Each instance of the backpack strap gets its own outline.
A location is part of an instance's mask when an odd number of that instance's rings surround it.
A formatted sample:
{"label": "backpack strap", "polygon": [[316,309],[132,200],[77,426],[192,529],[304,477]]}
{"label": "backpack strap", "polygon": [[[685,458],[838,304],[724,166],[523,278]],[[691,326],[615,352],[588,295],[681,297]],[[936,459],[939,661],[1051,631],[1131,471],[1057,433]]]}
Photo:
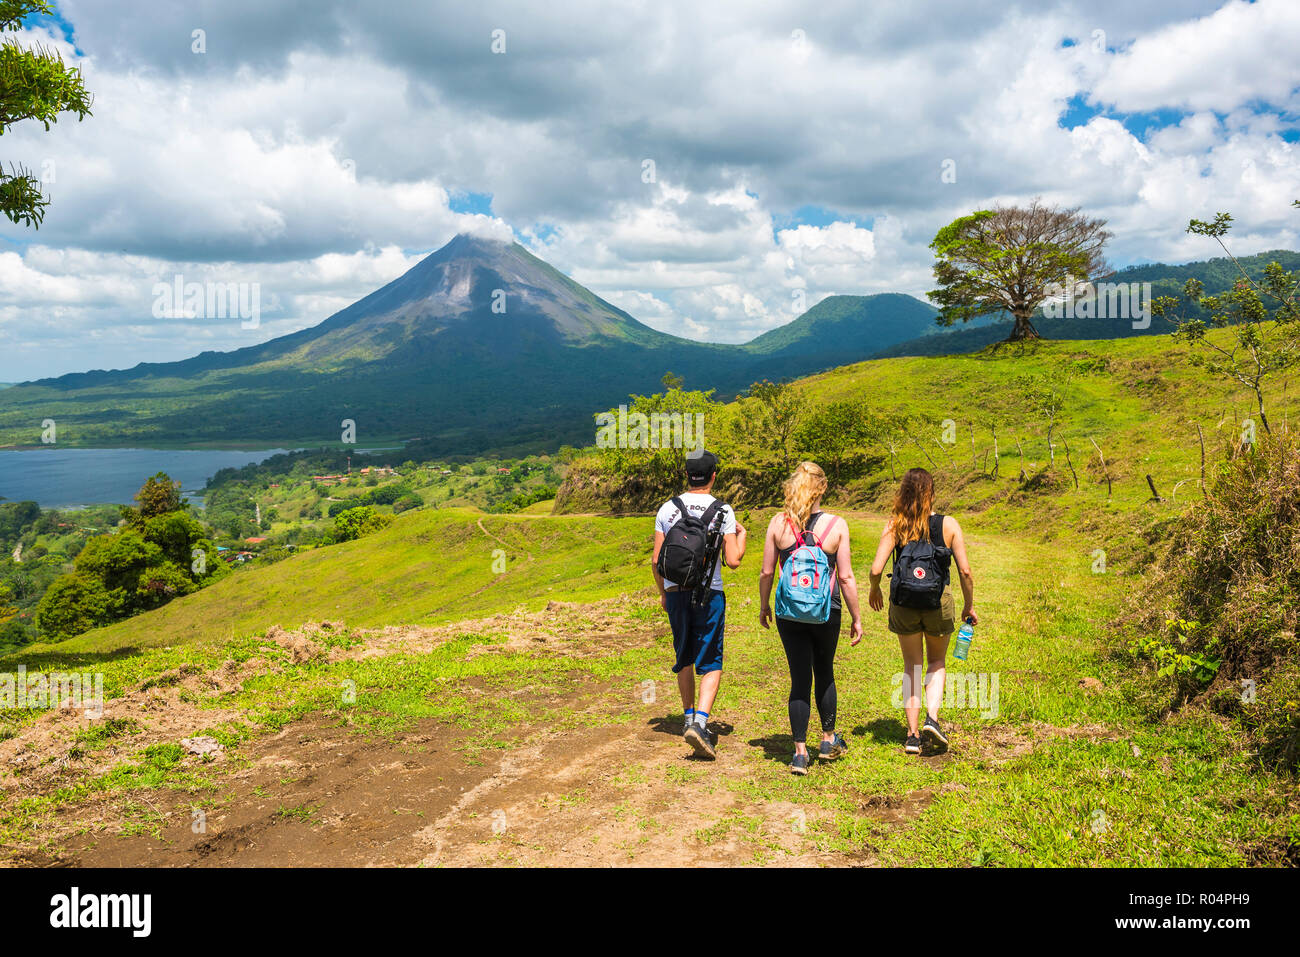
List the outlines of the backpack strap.
{"label": "backpack strap", "polygon": [[[797,530],[787,514],[785,516],[787,524],[795,540],[795,546],[811,544],[806,541],[805,536],[811,534],[816,545],[824,551],[825,550],[822,544],[823,539],[812,531],[812,527],[806,529],[801,532]],[[819,516],[825,513],[818,513]]]}
{"label": "backpack strap", "polygon": [[679,519],[685,517],[688,513],[686,507],[679,496],[674,496],[670,501],[677,509],[679,513]]}
{"label": "backpack strap", "polygon": [[[722,500],[714,498],[701,517],[701,522],[707,534],[710,530],[714,517],[727,505]],[[707,580],[711,583],[716,572],[718,564],[722,559],[724,547],[720,541],[718,552],[714,555],[712,563],[706,571]]]}
{"label": "backpack strap", "polygon": [[[943,534],[943,521],[946,516],[939,514],[929,515],[929,527],[930,544],[942,547],[946,547]],[[905,543],[899,542],[895,534],[896,543],[891,556],[891,569],[896,566],[900,558]]]}

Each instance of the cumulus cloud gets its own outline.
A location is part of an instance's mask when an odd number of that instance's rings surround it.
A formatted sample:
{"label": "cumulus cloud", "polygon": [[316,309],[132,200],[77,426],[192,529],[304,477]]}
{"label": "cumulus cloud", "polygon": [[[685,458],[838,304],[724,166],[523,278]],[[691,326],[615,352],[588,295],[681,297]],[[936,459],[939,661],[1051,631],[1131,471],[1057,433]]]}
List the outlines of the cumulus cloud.
{"label": "cumulus cloud", "polygon": [[[923,292],[931,286],[929,242],[938,227],[973,208],[1041,196],[1110,220],[1113,262],[1202,259],[1217,250],[1183,231],[1188,219],[1230,209],[1241,225],[1233,241],[1244,252],[1295,244],[1293,199],[1300,195],[1291,53],[1300,37],[1300,8],[1286,0],[1058,3],[1024,9],[989,0],[880,6],[666,2],[514,4],[386,3],[361,14],[345,0],[236,0],[199,6],[151,0],[122,8],[93,0],[63,0],[72,35],[35,23],[20,39],[55,46],[84,69],[97,102],[84,124],[19,125],[4,136],[4,157],[41,171],[54,204],[40,232],[0,225],[0,380],[182,357],[207,348],[234,348],[313,324],[398,274],[458,232],[522,238],[533,251],[651,326],[694,338],[740,342],[792,319],[795,307],[838,293]],[[177,273],[204,282],[259,282],[266,304],[259,329],[152,316],[153,284]],[[490,213],[463,202],[466,194],[491,198]]]}

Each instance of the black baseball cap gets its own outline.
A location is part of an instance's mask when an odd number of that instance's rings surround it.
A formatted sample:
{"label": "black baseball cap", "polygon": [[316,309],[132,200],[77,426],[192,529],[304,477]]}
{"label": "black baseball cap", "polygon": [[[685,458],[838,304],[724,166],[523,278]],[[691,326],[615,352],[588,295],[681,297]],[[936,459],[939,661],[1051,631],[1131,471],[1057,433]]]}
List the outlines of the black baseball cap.
{"label": "black baseball cap", "polygon": [[701,484],[713,475],[718,467],[718,459],[715,454],[706,450],[700,449],[691,452],[686,456],[685,467],[688,479],[698,480]]}

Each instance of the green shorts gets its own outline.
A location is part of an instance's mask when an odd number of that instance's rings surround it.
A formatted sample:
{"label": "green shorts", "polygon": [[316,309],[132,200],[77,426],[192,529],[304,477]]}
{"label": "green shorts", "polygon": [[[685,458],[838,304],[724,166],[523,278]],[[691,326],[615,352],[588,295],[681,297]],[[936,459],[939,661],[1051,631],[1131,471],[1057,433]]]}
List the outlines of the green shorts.
{"label": "green shorts", "polygon": [[940,636],[950,635],[955,629],[955,605],[951,588],[945,588],[941,600],[940,609],[915,609],[900,606],[891,602],[889,606],[888,621],[889,630],[896,634],[912,634],[921,633]]}

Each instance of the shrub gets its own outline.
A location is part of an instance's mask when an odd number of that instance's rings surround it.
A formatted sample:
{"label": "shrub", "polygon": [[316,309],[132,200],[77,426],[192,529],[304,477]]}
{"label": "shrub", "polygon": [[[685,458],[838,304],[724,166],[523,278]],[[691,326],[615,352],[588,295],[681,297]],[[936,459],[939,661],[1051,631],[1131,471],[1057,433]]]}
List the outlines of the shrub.
{"label": "shrub", "polygon": [[423,506],[425,504],[423,499],[418,495],[412,492],[408,492],[395,500],[392,504],[394,513],[399,514],[405,511]]}
{"label": "shrub", "polygon": [[114,610],[108,594],[100,581],[74,575],[65,575],[54,582],[42,598],[36,609],[36,623],[43,636],[56,641],[71,637],[112,620]]}
{"label": "shrub", "polygon": [[1235,716],[1257,736],[1263,759],[1293,767],[1300,756],[1300,645],[1300,448],[1296,435],[1284,433],[1250,446],[1239,446],[1219,468],[1205,501],[1194,507],[1183,522],[1175,527],[1164,556],[1139,596],[1127,623],[1139,631],[1133,650],[1154,663],[1162,677],[1172,681],[1179,702],[1200,695],[1215,711]]}
{"label": "shrub", "polygon": [[362,506],[344,511],[335,517],[331,538],[335,542],[351,541],[386,527],[392,520],[391,516],[375,512],[371,506]]}

